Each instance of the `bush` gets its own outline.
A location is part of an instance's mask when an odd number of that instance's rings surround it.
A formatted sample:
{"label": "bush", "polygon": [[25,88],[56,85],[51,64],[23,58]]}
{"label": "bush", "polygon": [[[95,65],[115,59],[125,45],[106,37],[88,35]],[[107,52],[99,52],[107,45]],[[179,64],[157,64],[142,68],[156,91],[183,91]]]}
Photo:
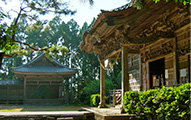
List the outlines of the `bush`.
{"label": "bush", "polygon": [[187,83],[178,87],[168,87],[170,88],[164,87],[160,89],[155,89],[142,92],[133,91],[129,91],[125,93],[124,100],[124,105],[123,107],[125,111],[129,114],[136,114],[136,117],[140,119],[155,119],[166,120],[170,120],[172,119],[177,120],[182,119],[180,120],[185,120],[189,119],[190,115],[190,101],[191,97],[190,96],[191,88],[191,84]]}
{"label": "bush", "polygon": [[100,94],[93,94],[92,96],[91,94],[90,102],[90,106],[93,107],[97,107],[99,105],[100,99]]}
{"label": "bush", "polygon": [[[91,81],[86,87],[85,86],[80,97],[80,101],[84,103],[84,104],[88,104],[90,103],[90,99],[92,94],[99,94],[100,92],[100,80],[93,80],[95,81]],[[108,96],[109,94],[109,90],[113,89],[117,89],[116,88],[117,85],[113,82],[110,80],[105,80],[105,95]],[[107,99],[106,102],[108,101]]]}
{"label": "bush", "polygon": [[[90,106],[93,107],[98,107],[98,106],[100,102],[100,94],[93,94],[92,96],[91,94],[90,102]],[[107,97],[105,97],[105,101],[107,105],[109,102],[109,98]]]}

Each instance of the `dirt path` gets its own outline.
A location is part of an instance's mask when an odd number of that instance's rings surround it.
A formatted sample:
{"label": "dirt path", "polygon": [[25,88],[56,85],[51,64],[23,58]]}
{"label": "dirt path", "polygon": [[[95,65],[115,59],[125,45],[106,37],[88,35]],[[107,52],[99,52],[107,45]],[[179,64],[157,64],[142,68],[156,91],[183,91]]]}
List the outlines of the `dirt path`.
{"label": "dirt path", "polygon": [[45,111],[77,111],[81,109],[81,107],[85,107],[86,106],[73,105],[71,106],[67,105],[53,106],[37,105],[0,105],[0,112],[30,112]]}

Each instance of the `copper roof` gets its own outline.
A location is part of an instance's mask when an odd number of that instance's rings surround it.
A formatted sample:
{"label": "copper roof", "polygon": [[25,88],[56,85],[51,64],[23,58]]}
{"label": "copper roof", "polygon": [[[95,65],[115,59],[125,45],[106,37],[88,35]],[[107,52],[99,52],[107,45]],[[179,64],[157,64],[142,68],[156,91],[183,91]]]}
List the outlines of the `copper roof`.
{"label": "copper roof", "polygon": [[41,54],[32,60],[28,63],[18,67],[11,68],[12,72],[17,73],[58,73],[73,74],[77,72],[77,69],[75,69],[69,68],[61,64],[57,61],[48,57],[46,57],[44,53],[42,54]]}

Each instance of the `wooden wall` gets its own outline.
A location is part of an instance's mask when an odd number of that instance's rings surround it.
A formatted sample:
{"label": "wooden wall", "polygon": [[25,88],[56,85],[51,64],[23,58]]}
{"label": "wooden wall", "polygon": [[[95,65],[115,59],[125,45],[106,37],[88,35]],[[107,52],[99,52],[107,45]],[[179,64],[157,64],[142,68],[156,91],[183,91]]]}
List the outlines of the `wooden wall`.
{"label": "wooden wall", "polygon": [[[165,83],[166,86],[176,86],[176,85],[190,82],[190,74],[191,76],[190,68],[191,70],[190,61],[190,49],[191,51],[190,42],[190,38],[191,40],[190,33],[190,24],[186,25],[176,31],[175,32],[176,35],[175,38],[167,38],[169,39],[162,38],[155,42],[151,44],[146,46],[145,50],[146,56],[146,70],[144,70],[144,64],[145,66],[143,59],[143,51],[141,51],[141,58],[142,70],[142,74],[143,86],[145,90],[145,77],[144,73],[146,72],[147,73],[146,77],[147,81],[147,86],[149,87],[151,83],[149,82],[150,78],[149,73],[149,63],[160,59],[163,58],[164,58]],[[177,66],[176,64],[177,61]],[[177,79],[175,78],[178,77]],[[176,70],[177,68],[177,72]]]}
{"label": "wooden wall", "polygon": [[175,72],[174,71],[174,66],[173,62],[174,64],[173,54],[172,53],[166,56],[165,57],[165,82],[168,87],[168,85],[172,85],[176,84],[176,81],[174,77]]}
{"label": "wooden wall", "polygon": [[26,99],[59,99],[59,86],[57,85],[27,85],[26,88]]}
{"label": "wooden wall", "polygon": [[141,83],[140,74],[141,76],[140,69],[140,55],[138,54],[132,54],[128,56],[129,58],[128,57],[129,74],[130,78],[129,76],[130,88],[130,90],[133,91],[140,91]]}
{"label": "wooden wall", "polygon": [[180,84],[185,83],[191,82],[190,81],[190,67],[191,69],[190,64],[190,51],[191,53],[190,48],[191,50],[190,41],[191,37],[190,36],[190,24],[187,25],[181,28],[176,31],[177,41],[177,48],[178,60],[179,76],[179,82]]}
{"label": "wooden wall", "polygon": [[23,85],[0,85],[0,103],[4,103],[2,104],[9,103],[15,103],[13,104],[17,103],[21,103],[22,105],[23,101],[23,93],[24,93],[23,89]]}

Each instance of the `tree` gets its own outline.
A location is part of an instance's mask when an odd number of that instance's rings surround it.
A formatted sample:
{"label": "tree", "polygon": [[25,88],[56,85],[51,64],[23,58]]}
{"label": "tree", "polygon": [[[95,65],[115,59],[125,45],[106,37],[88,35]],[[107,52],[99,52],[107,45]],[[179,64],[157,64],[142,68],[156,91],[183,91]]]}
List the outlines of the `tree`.
{"label": "tree", "polygon": [[[95,81],[91,81],[87,86],[85,86],[81,92],[81,96],[83,97],[80,98],[83,103],[88,104],[90,103],[90,96],[93,94],[99,94],[100,92],[100,80],[93,80]],[[105,90],[107,98],[109,95],[109,90],[116,89],[117,87],[117,85],[111,80],[106,79],[105,82],[105,86],[106,86]]]}
{"label": "tree", "polygon": [[[67,8],[67,3],[58,2],[57,0],[40,0],[42,1],[36,0],[20,0],[20,2],[21,2],[19,11],[17,11],[13,10],[16,12],[17,16],[13,21],[14,22],[10,25],[6,24],[8,23],[3,23],[4,18],[8,18],[8,15],[9,13],[6,14],[1,8],[0,11],[0,27],[1,31],[0,32],[0,68],[2,65],[2,61],[4,57],[11,57],[13,56],[25,54],[29,52],[38,51],[45,51],[47,54],[50,53],[55,56],[57,52],[62,52],[62,54],[66,54],[66,53],[68,50],[65,46],[61,47],[60,46],[52,45],[52,47],[46,47],[42,48],[31,46],[33,45],[28,44],[24,41],[21,41],[17,40],[17,38],[16,33],[21,31],[23,30],[19,28],[19,24],[20,20],[25,19],[32,21],[34,20],[39,22],[40,23],[41,23],[38,16],[40,15],[44,15],[48,13],[52,12],[56,14],[66,14],[64,15],[70,14],[74,14],[75,12],[76,11],[72,11]],[[5,2],[6,4],[6,0],[2,0]],[[36,29],[34,25],[34,29]]]}

